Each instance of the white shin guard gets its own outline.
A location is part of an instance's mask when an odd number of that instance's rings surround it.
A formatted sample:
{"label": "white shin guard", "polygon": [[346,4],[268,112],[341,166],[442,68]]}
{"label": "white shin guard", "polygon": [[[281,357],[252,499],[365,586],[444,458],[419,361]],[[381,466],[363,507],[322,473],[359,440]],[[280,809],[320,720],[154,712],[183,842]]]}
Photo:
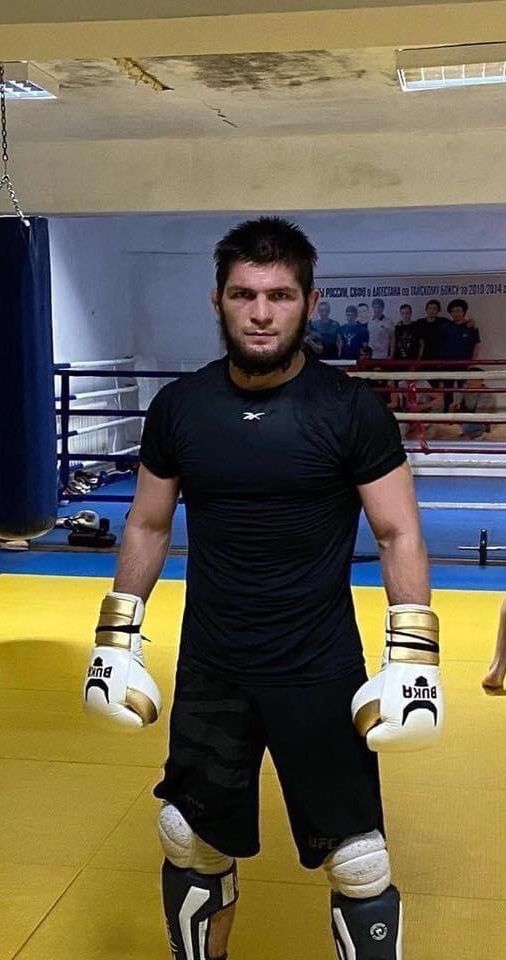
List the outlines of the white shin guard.
{"label": "white shin guard", "polygon": [[233,858],[223,854],[198,837],[178,809],[170,804],[164,804],[160,812],[158,824],[159,837],[163,851],[167,859],[175,866],[181,869],[189,868],[204,874],[219,874],[228,870],[233,865]]}
{"label": "white shin guard", "polygon": [[351,898],[362,899],[379,895],[389,886],[391,880],[389,858],[384,837],[377,829],[371,832],[350,837],[341,843],[325,860],[324,867],[333,890]]}
{"label": "white shin guard", "polygon": [[398,891],[391,884],[389,859],[384,838],[379,831],[374,831],[348,838],[327,857],[324,866],[333,890],[331,902],[332,928],[339,960],[402,960],[402,908]]}

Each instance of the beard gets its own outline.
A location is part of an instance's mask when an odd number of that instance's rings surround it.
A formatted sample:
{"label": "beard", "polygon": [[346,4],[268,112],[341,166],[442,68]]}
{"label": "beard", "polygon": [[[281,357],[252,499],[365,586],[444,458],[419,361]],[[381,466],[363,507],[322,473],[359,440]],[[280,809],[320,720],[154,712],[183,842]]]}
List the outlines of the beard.
{"label": "beard", "polygon": [[307,307],[303,309],[295,329],[289,337],[284,338],[274,351],[265,355],[261,355],[249,350],[245,344],[232,335],[228,327],[225,312],[220,303],[219,310],[219,325],[221,338],[226,348],[230,362],[237,368],[249,376],[260,376],[270,374],[276,371],[286,371],[289,367],[296,354],[300,351],[304,338],[308,316]]}

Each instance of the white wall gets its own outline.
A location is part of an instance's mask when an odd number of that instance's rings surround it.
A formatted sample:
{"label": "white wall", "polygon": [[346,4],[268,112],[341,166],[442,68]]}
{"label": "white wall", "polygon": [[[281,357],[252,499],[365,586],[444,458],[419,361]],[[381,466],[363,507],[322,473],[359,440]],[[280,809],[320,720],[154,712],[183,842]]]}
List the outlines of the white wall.
{"label": "white wall", "polygon": [[[208,299],[213,282],[212,247],[229,227],[249,214],[202,214],[62,219],[51,220],[55,351],[58,360],[98,358],[133,352],[147,363],[162,364],[199,363],[220,355],[215,317]],[[492,272],[506,271],[506,207],[415,210],[289,213],[306,230],[321,254],[318,269],[319,275],[366,276]],[[506,354],[506,321],[500,316],[497,323],[505,325],[497,334]]]}
{"label": "white wall", "polygon": [[129,296],[128,273],[120,242],[121,236],[117,221],[98,218],[50,219],[50,239],[54,351],[56,362],[63,362],[105,359],[133,354],[133,327]]}

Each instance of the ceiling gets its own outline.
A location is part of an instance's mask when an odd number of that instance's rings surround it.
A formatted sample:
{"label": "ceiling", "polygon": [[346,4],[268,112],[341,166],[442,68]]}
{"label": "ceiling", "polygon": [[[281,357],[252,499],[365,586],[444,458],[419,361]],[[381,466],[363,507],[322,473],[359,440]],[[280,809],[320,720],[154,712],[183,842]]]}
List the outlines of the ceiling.
{"label": "ceiling", "polygon": [[[182,18],[204,16],[253,14],[382,7],[411,6],[423,4],[444,4],[448,0],[404,0],[403,4],[396,0],[87,0],[86,4],[76,5],[75,0],[16,0],[15,4],[5,5],[4,9],[0,9],[0,23],[50,23],[112,20]],[[476,2],[476,0],[460,0],[460,2]]]}
{"label": "ceiling", "polygon": [[32,209],[59,211],[111,210],[270,209],[277,206],[325,208],[453,202],[505,202],[504,157],[506,153],[506,86],[403,95],[395,78],[395,51],[400,47],[506,40],[506,0],[427,0],[423,2],[384,0],[144,0],[91,0],[79,6],[72,0],[0,0],[0,55],[4,60],[29,59],[61,82],[58,101],[8,103],[8,131],[18,190]]}
{"label": "ceiling", "polygon": [[506,86],[426,93],[402,94],[395,77],[395,48],[357,50],[326,50],[305,52],[191,56],[174,58],[146,58],[137,62],[139,70],[116,60],[39,61],[37,65],[58,79],[61,86],[59,100],[42,102],[8,102],[9,135],[19,141],[47,142],[72,140],[188,138],[222,138],[381,133],[396,132],[423,136],[424,132],[492,129],[506,126]]}

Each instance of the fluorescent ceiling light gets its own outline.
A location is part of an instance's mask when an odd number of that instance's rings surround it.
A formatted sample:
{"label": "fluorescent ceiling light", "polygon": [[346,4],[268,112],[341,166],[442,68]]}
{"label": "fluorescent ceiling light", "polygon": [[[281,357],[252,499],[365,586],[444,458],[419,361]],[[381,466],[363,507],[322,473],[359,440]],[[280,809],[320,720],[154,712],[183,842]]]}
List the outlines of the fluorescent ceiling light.
{"label": "fluorescent ceiling light", "polygon": [[5,87],[6,97],[11,100],[38,100],[57,99],[59,91],[59,84],[54,78],[30,62],[21,61],[19,62],[8,62],[4,64],[5,70]]}
{"label": "fluorescent ceiling light", "polygon": [[408,92],[424,90],[448,89],[474,85],[488,85],[506,82],[506,42],[496,44],[477,44],[398,50],[397,55],[397,74],[402,91]]}

